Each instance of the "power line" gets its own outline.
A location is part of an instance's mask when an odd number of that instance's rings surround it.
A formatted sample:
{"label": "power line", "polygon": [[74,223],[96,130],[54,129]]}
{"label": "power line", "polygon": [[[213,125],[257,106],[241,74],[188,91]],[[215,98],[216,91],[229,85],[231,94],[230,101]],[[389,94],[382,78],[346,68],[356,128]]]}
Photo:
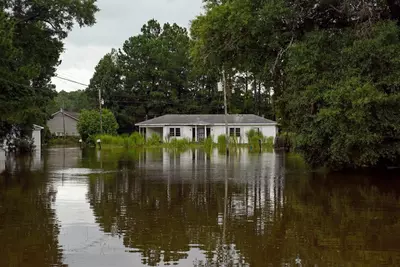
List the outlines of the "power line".
{"label": "power line", "polygon": [[83,83],[70,79],[62,77],[58,75],[54,76],[54,78],[60,79],[66,81],[80,85],[88,87],[89,85]]}

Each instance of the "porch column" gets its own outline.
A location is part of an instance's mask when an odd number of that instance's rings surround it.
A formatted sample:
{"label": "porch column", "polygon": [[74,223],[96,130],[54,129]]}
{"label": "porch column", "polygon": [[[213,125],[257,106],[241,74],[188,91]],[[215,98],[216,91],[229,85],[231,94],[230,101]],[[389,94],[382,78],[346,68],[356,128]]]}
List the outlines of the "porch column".
{"label": "porch column", "polygon": [[204,125],[204,138],[205,140],[208,136],[207,135],[206,125]]}
{"label": "porch column", "polygon": [[199,126],[195,125],[195,142],[198,142],[198,127]]}

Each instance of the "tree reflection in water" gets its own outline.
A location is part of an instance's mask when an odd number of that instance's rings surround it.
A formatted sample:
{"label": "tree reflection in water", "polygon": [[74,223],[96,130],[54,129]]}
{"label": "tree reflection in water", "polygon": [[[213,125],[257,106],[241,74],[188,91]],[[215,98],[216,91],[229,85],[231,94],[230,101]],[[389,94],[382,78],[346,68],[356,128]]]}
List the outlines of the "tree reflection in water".
{"label": "tree reflection in water", "polygon": [[207,258],[193,262],[194,266],[275,266],[300,262],[304,265],[342,265],[350,262],[361,265],[396,264],[400,259],[400,237],[398,183],[392,180],[388,187],[373,183],[373,177],[351,175],[343,176],[324,176],[307,172],[299,159],[294,156],[268,153],[262,154],[250,154],[245,151],[239,151],[230,158],[226,170],[224,157],[215,152],[209,154],[196,150],[178,153],[160,150],[134,153],[134,159],[130,160],[131,155],[123,154],[116,164],[122,172],[90,178],[89,199],[98,222],[104,231],[123,237],[125,247],[142,254],[143,264],[154,266],[160,263],[175,263],[188,256],[193,248],[199,248]]}
{"label": "tree reflection in water", "polygon": [[56,192],[49,181],[45,165],[41,164],[40,153],[32,157],[11,157],[5,163],[5,169],[0,175],[0,266],[62,266],[62,252],[59,247],[58,240],[59,227],[56,220],[52,204],[55,200]]}

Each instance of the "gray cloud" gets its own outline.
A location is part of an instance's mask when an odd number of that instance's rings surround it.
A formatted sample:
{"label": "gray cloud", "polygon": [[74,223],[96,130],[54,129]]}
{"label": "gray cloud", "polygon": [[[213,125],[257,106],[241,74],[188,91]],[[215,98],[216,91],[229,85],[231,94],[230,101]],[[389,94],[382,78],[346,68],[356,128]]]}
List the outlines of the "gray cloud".
{"label": "gray cloud", "polygon": [[[176,23],[181,26],[189,28],[191,19],[192,20],[202,12],[202,0],[99,0],[98,3],[100,10],[96,17],[98,22],[92,27],[88,28],[74,28],[66,40],[65,47],[65,51],[61,58],[62,62],[57,71],[58,75],[88,84],[93,73],[96,65],[101,58],[113,48],[120,48],[125,40],[139,33],[142,26],[150,19],[155,19],[162,23]],[[57,91],[64,90],[69,91],[73,90],[84,89],[84,86],[77,85],[56,79],[53,79],[53,83],[57,86]]]}

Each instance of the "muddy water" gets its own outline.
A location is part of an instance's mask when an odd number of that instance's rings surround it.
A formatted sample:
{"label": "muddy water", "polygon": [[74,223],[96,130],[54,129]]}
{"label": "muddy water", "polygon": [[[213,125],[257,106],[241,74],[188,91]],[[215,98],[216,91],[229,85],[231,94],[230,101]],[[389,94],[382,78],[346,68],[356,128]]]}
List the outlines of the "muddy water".
{"label": "muddy water", "polygon": [[253,154],[244,149],[233,153],[228,161],[216,151],[209,153],[198,150],[176,153],[164,150],[132,151],[101,151],[59,148],[46,151],[28,158],[10,158],[6,160],[0,155],[0,259],[0,266],[135,266],[286,266],[400,266],[400,176],[393,172],[359,174],[325,175],[308,171],[298,156],[275,153]]}

